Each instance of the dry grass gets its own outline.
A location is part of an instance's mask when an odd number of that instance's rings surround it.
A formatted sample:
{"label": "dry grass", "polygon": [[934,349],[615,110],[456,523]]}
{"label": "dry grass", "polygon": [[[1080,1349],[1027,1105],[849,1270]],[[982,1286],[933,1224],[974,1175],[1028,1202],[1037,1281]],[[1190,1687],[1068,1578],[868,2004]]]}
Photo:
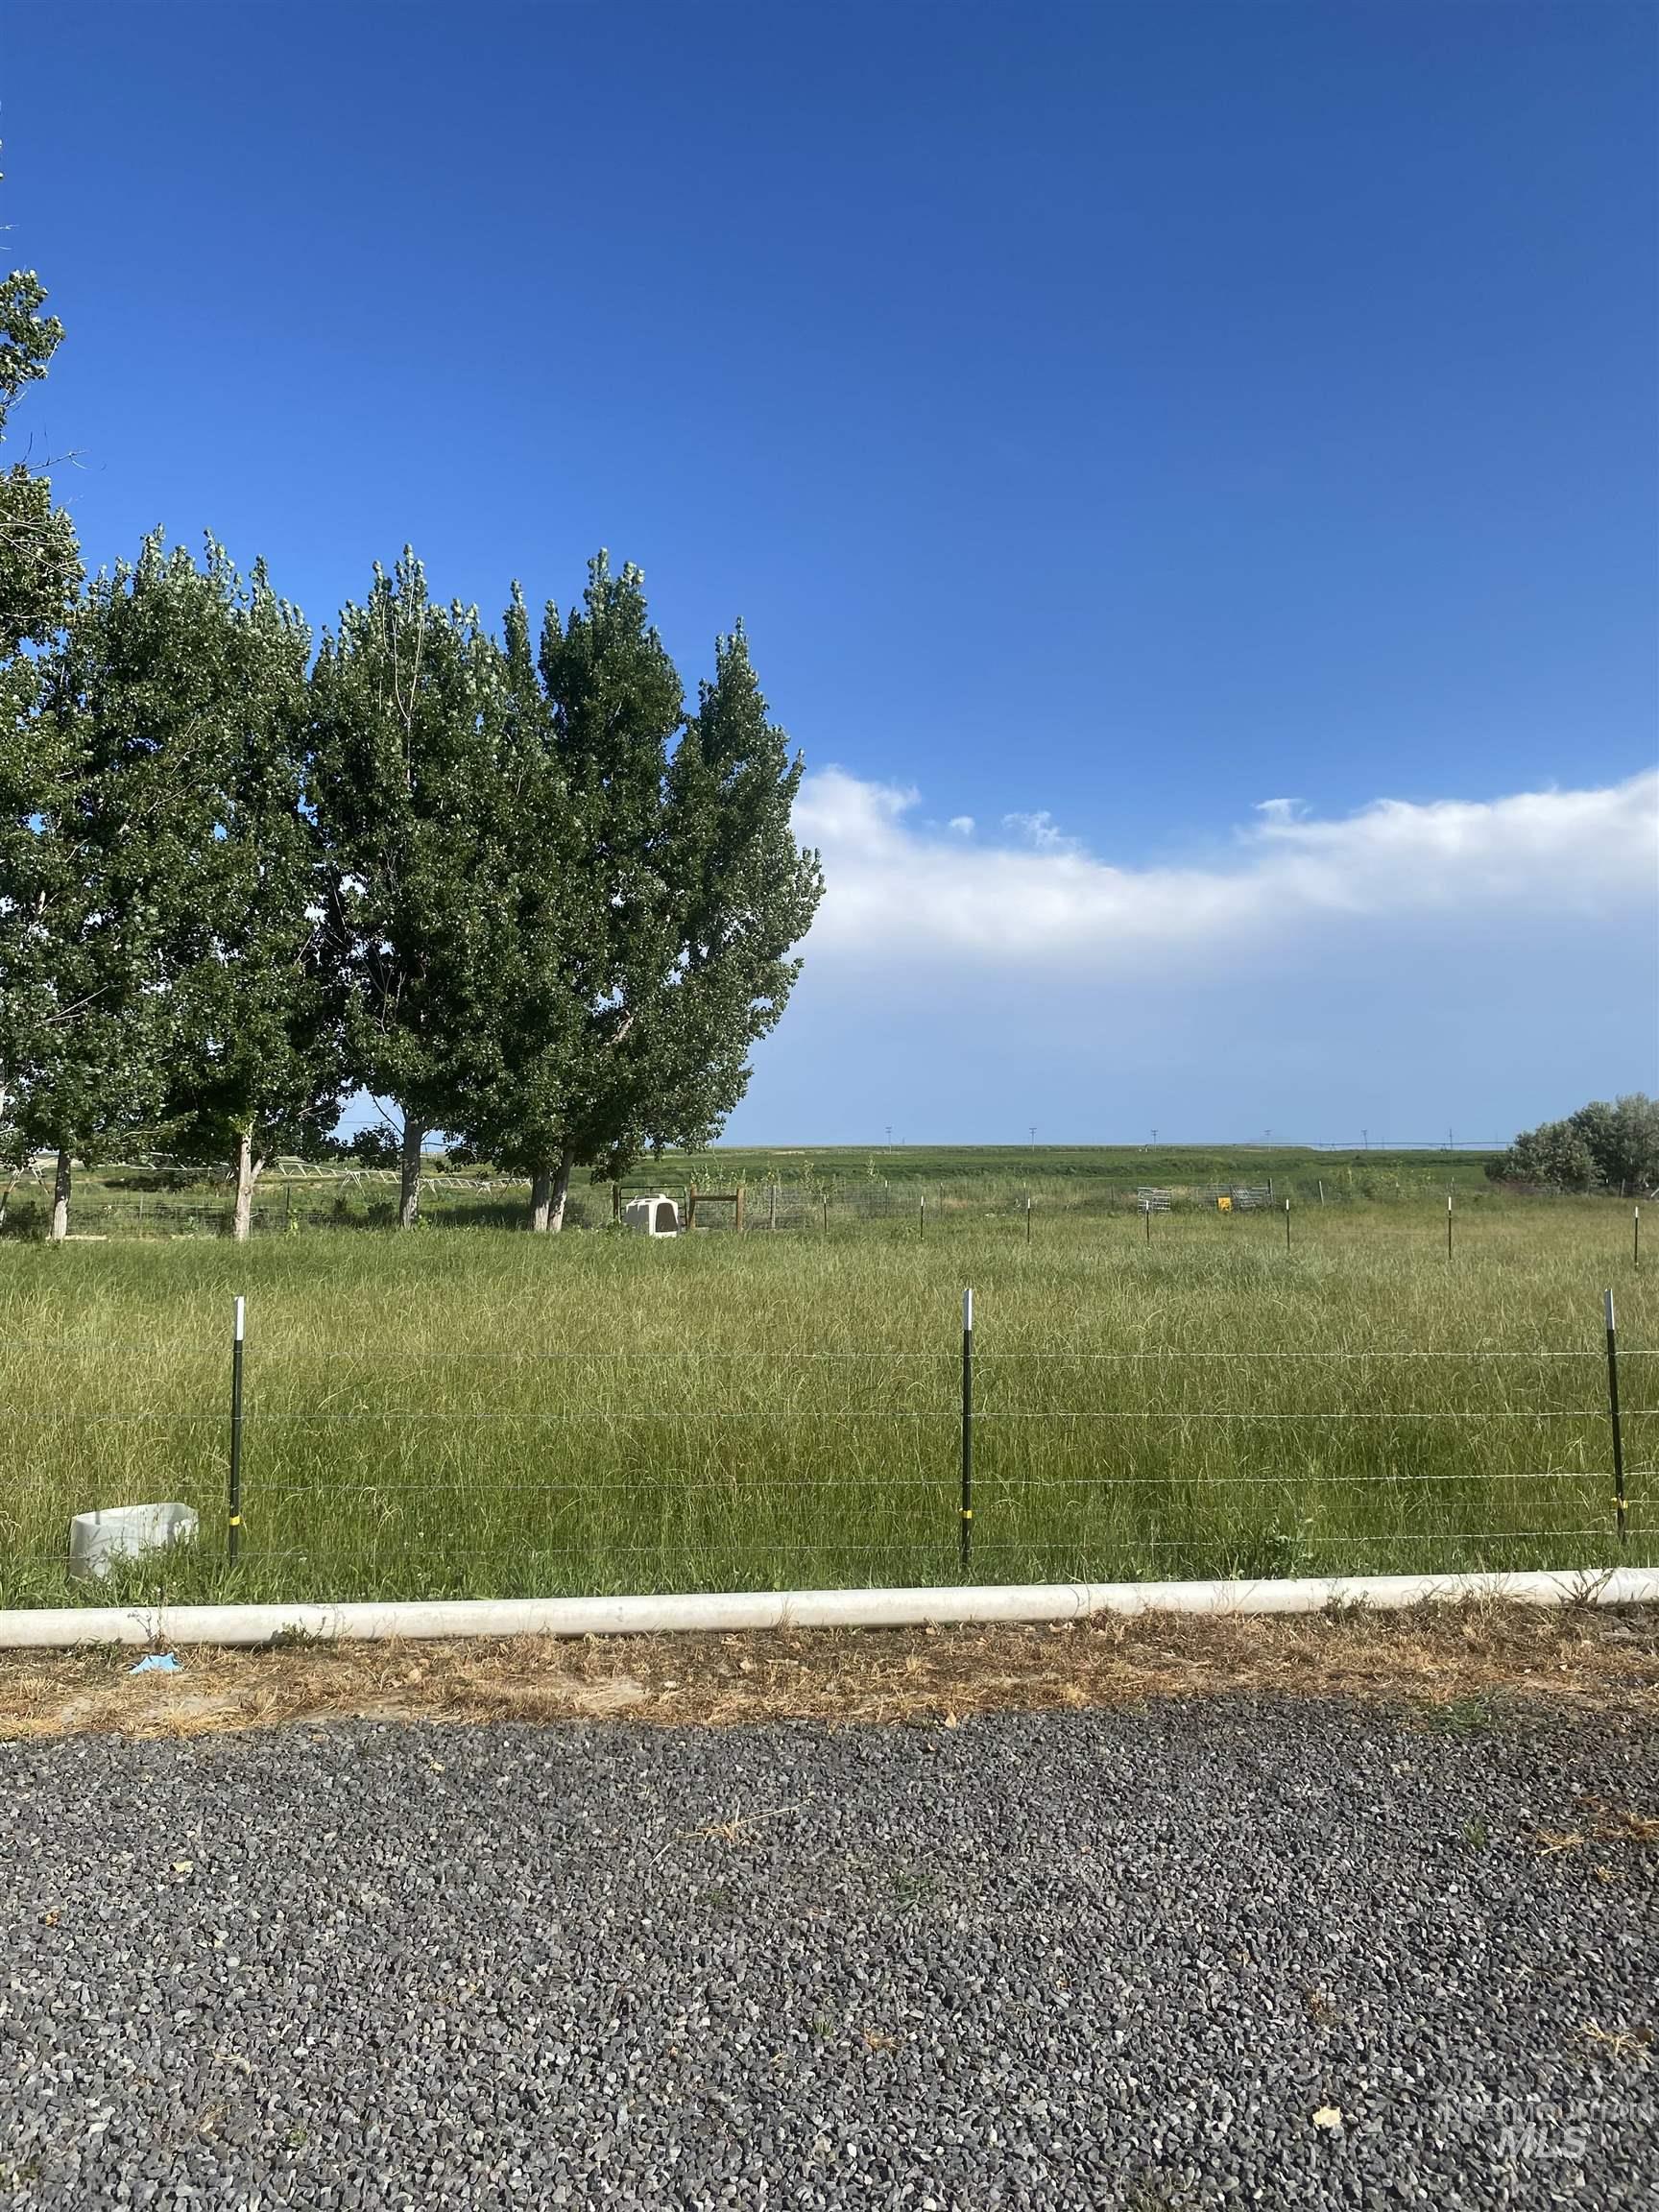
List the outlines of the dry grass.
{"label": "dry grass", "polygon": [[1585,2040],[1597,2046],[1614,2060],[1630,2061],[1640,2066],[1647,2066],[1655,2038],[1654,2031],[1647,2028],[1629,2030],[1608,2030],[1592,2018],[1582,2024],[1580,2033]]}
{"label": "dry grass", "polygon": [[1538,1830],[1535,1839],[1536,1849],[1541,1857],[1560,1857],[1582,1851],[1592,1844],[1623,1844],[1659,1847],[1659,1817],[1589,1795],[1578,1800],[1583,1818],[1581,1826],[1566,1831]]}
{"label": "dry grass", "polygon": [[0,1657],[0,1740],[112,1732],[137,1737],[179,1737],[357,1718],[461,1722],[623,1719],[652,1724],[724,1725],[787,1718],[860,1723],[946,1723],[987,1711],[1131,1707],[1149,1697],[1241,1695],[1356,1697],[1432,1715],[1495,1694],[1554,1706],[1610,1707],[1659,1718],[1659,1616],[1650,1611],[1536,1610],[1473,1602],[1404,1613],[1226,1620],[1155,1616],[1043,1627],[1015,1626],[299,1647],[270,1651],[185,1650],[181,1673],[131,1675],[131,1650]]}

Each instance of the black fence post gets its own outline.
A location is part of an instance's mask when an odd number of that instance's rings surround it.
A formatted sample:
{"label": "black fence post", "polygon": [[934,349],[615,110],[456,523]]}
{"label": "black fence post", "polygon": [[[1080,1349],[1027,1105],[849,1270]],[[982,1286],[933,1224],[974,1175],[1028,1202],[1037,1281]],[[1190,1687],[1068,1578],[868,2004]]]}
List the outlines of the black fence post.
{"label": "black fence post", "polygon": [[1613,1453],[1616,1516],[1619,1541],[1622,1547],[1627,1545],[1627,1512],[1618,1384],[1616,1320],[1614,1294],[1609,1288],[1605,1293],[1605,1315],[1609,1407]]}
{"label": "black fence post", "polygon": [[228,1495],[228,1549],[229,1562],[234,1565],[238,1557],[242,1524],[241,1490],[244,1409],[245,1298],[237,1295],[234,1302]]}
{"label": "black fence post", "polygon": [[971,1564],[973,1525],[973,1289],[969,1288],[964,1291],[961,1379],[960,1518],[960,1562],[965,1573]]}
{"label": "black fence post", "polygon": [[1291,1200],[1287,1197],[1285,1202],[1285,1214],[1286,1247],[1287,1255],[1291,1253],[1292,1243],[1291,1214]]}
{"label": "black fence post", "polygon": [[1633,1208],[1633,1267],[1639,1270],[1640,1266],[1640,1206]]}

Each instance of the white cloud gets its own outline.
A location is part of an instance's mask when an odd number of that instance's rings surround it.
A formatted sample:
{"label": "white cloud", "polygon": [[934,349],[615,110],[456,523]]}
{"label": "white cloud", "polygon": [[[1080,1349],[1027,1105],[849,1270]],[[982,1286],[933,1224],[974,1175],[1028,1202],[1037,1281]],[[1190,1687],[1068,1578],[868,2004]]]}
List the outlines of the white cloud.
{"label": "white cloud", "polygon": [[1337,820],[1308,819],[1289,802],[1266,802],[1257,822],[1237,831],[1225,859],[1201,865],[1127,868],[1106,864],[1062,835],[1047,811],[1005,817],[1025,844],[999,848],[931,835],[907,820],[920,802],[915,790],[870,782],[833,768],[807,777],[796,805],[799,834],[822,849],[829,890],[809,945],[813,955],[890,961],[909,955],[991,964],[1069,963],[1091,974],[1205,967],[1348,921],[1375,934],[1432,918],[1450,928],[1508,915],[1623,918],[1652,930],[1659,857],[1659,776],[1647,773],[1612,787],[1417,805],[1384,799]]}
{"label": "white cloud", "polygon": [[952,831],[963,837],[972,837],[975,828],[974,818],[969,815],[958,815],[950,818],[947,827]]}
{"label": "white cloud", "polygon": [[1009,812],[1002,817],[1002,827],[1016,831],[1035,851],[1051,853],[1070,852],[1077,849],[1077,841],[1062,833],[1047,809],[1034,812]]}

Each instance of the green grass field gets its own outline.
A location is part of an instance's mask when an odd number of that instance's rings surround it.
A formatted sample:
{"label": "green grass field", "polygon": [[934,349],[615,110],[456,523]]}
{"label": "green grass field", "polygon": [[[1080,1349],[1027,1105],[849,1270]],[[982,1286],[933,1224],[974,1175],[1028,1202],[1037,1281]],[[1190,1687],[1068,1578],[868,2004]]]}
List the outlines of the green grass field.
{"label": "green grass field", "polygon": [[[155,1595],[156,1566],[118,1585],[73,1585],[62,1572],[68,1516],[95,1506],[177,1497],[202,1513],[202,1544],[166,1561],[168,1597],[320,1598],[952,1582],[958,1579],[960,1292],[976,1290],[974,1581],[1596,1566],[1616,1561],[1601,1291],[1620,1295],[1631,1564],[1658,1560],[1659,1287],[1631,1268],[1629,1208],[1595,1200],[1465,1204],[1448,1266],[1442,1200],[1297,1207],[1288,1256],[1282,1215],[1190,1210],[1153,1219],[1049,1202],[1026,1229],[995,1176],[928,1218],[831,1216],[830,1234],[711,1234],[659,1244],[599,1233],[541,1240],[512,1233],[265,1237],[241,1251],[220,1239],[0,1246],[0,1600],[13,1605]],[[225,1562],[230,1301],[241,1290],[249,1303],[243,1553],[234,1571]]]}
{"label": "green grass field", "polygon": [[[645,1163],[628,1180],[627,1190],[730,1190],[742,1184],[754,1221],[775,1216],[784,1228],[819,1218],[826,1200],[832,1218],[914,1220],[922,1205],[1022,1213],[1029,1196],[1040,1214],[1132,1212],[1142,1185],[1193,1192],[1238,1184],[1265,1187],[1302,1206],[1418,1205],[1455,1191],[1460,1204],[1486,1206],[1503,1200],[1483,1172],[1489,1155],[1476,1152],[1396,1151],[1316,1152],[1305,1147],[781,1147],[769,1149],[724,1147]],[[119,1166],[76,1173],[70,1226],[78,1235],[212,1238],[228,1227],[232,1196],[224,1177]],[[336,1167],[325,1174],[268,1172],[256,1193],[252,1225],[259,1236],[313,1229],[373,1230],[396,1220],[397,1177],[388,1169],[360,1176]],[[528,1189],[485,1168],[428,1173],[421,1206],[429,1228],[520,1226]],[[5,1206],[4,1238],[29,1239],[45,1233],[51,1206],[50,1169],[17,1180]],[[611,1189],[577,1183],[569,1196],[572,1226],[604,1226],[612,1216]]]}

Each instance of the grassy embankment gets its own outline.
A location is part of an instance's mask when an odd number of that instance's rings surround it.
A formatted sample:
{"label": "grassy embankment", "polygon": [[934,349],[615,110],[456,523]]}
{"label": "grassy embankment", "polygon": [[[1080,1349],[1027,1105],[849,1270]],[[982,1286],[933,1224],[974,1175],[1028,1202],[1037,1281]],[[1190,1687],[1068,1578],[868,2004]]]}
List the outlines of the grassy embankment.
{"label": "grassy embankment", "polygon": [[[975,1580],[1611,1564],[1615,1549],[1600,1291],[1620,1291],[1632,1563],[1659,1562],[1658,1476],[1659,1288],[1630,1268],[1628,1210],[1589,1200],[1465,1208],[1451,1267],[1434,1200],[1365,1209],[1299,1207],[1288,1257],[1282,1215],[1180,1213],[1154,1221],[1049,1207],[1032,1238],[994,1198],[945,1210],[923,1239],[907,1221],[835,1223],[828,1236],[709,1236],[662,1244],[595,1235],[542,1241],[513,1234],[269,1238],[241,1252],[220,1240],[37,1246],[9,1241],[0,1254],[0,1602],[111,1596],[66,1583],[61,1565],[68,1515],[99,1504],[179,1497],[202,1512],[203,1544],[167,1563],[169,1596],[347,1597],[951,1581],[958,1570],[959,1293],[977,1291]],[[244,1550],[234,1574],[223,1564],[230,1301],[239,1289],[250,1301]]]}

